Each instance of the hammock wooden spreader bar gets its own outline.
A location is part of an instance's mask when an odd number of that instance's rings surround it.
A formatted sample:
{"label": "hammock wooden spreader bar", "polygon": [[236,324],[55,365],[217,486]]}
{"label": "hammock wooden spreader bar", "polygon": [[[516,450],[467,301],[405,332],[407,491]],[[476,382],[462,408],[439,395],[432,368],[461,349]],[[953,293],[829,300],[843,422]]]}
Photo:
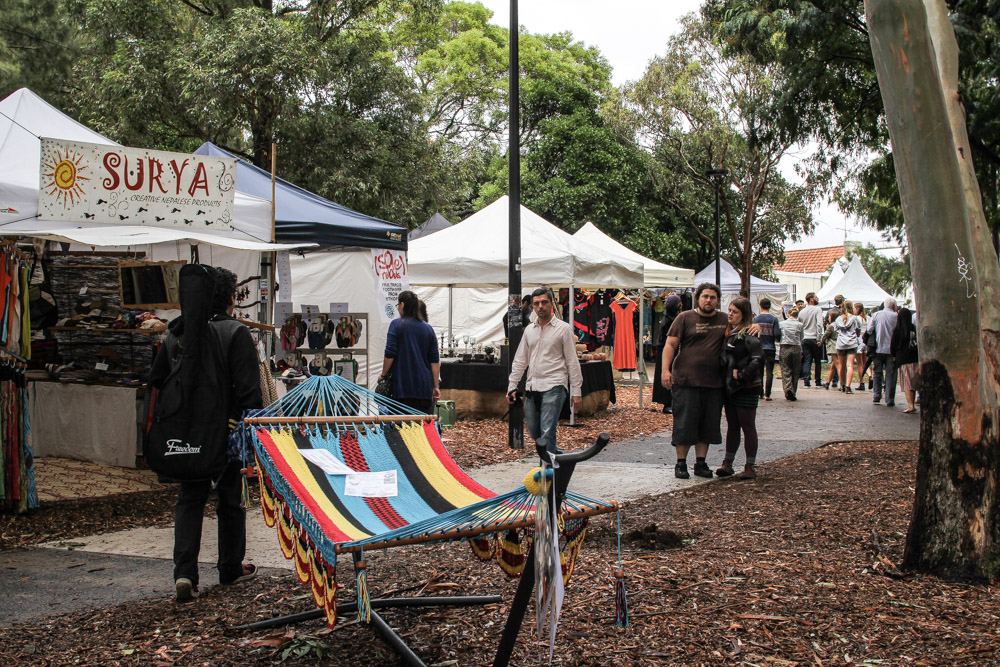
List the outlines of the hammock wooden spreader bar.
{"label": "hammock wooden spreader bar", "polygon": [[438,416],[434,415],[419,414],[421,415],[335,416],[326,417],[320,416],[282,417],[249,417],[244,419],[245,423],[252,425],[267,426],[304,424],[317,425],[388,423],[428,421],[436,421]]}

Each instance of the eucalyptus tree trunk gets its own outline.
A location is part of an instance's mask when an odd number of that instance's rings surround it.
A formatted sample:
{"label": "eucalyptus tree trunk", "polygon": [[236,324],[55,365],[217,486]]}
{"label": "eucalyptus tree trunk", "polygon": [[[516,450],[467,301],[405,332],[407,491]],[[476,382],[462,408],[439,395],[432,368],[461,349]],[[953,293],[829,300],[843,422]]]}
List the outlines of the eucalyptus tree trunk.
{"label": "eucalyptus tree trunk", "polygon": [[909,245],[919,321],[918,331],[922,378],[920,443],[915,500],[904,557],[904,567],[951,576],[996,579],[1000,576],[1000,451],[997,440],[1000,426],[1000,275],[984,215],[967,135],[964,111],[957,90],[957,43],[942,0],[865,0],[867,23],[890,135]]}

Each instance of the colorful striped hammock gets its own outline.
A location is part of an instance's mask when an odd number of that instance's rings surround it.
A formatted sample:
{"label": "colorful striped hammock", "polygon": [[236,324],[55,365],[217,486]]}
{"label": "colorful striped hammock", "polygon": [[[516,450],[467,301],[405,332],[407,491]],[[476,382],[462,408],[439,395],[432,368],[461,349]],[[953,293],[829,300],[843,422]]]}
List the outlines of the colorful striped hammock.
{"label": "colorful striped hammock", "polygon": [[[274,403],[243,422],[253,444],[260,474],[262,508],[267,525],[277,527],[280,545],[286,558],[294,559],[300,581],[311,585],[315,601],[331,627],[337,619],[335,566],[338,554],[351,553],[358,576],[358,614],[364,621],[370,619],[363,559],[364,550],[458,540],[470,540],[474,554],[484,560],[496,560],[508,576],[517,577],[522,571],[533,538],[535,502],[538,484],[527,478],[527,485],[498,496],[475,481],[454,462],[443,445],[433,416],[414,414],[412,408],[373,393],[338,376],[316,376],[306,381]],[[616,511],[616,506],[567,491],[562,507],[563,537],[560,547],[564,581],[571,576],[590,516]],[[330,474],[300,453],[308,449],[323,450],[355,472],[396,472],[397,494],[391,497],[359,497],[346,494],[344,475]]]}

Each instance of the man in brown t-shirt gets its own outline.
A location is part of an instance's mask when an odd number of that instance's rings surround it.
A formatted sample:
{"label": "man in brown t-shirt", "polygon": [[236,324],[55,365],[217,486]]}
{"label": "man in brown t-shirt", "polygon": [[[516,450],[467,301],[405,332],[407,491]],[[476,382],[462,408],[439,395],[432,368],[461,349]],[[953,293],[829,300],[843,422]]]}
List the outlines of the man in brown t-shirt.
{"label": "man in brown t-shirt", "polygon": [[672,389],[674,422],[671,442],[676,447],[678,461],[675,467],[675,476],[684,480],[690,477],[687,467],[687,454],[693,444],[696,451],[695,475],[710,478],[714,475],[706,462],[709,443],[722,443],[720,423],[724,397],[724,374],[719,361],[728,323],[727,314],[719,310],[720,288],[712,283],[702,283],[695,291],[695,309],[681,313],[670,327],[662,357],[661,382],[665,388]]}

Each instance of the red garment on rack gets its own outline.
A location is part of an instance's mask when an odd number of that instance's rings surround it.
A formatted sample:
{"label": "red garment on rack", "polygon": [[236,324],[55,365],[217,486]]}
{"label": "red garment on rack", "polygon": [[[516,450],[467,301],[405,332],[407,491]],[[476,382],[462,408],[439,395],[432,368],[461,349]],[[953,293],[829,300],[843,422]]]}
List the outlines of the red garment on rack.
{"label": "red garment on rack", "polygon": [[615,369],[632,371],[637,368],[636,349],[636,343],[633,325],[633,315],[637,308],[635,301],[628,300],[626,305],[622,305],[616,301],[611,302],[610,306],[615,318],[615,327],[613,357],[613,364]]}

